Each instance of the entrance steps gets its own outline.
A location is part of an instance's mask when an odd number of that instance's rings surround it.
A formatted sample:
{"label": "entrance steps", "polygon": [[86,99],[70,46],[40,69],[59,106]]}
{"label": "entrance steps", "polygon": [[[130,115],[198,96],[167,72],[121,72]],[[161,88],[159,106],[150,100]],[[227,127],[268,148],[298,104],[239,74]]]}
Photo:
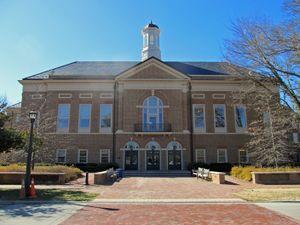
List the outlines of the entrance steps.
{"label": "entrance steps", "polygon": [[187,170],[166,170],[148,171],[134,171],[126,170],[128,171],[124,171],[124,177],[189,177],[191,176],[191,172]]}

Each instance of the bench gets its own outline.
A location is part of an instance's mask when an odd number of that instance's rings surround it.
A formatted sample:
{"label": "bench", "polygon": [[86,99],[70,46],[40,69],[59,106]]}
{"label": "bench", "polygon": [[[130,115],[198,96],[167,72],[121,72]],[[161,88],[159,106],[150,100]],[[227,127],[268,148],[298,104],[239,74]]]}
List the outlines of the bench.
{"label": "bench", "polygon": [[210,173],[209,169],[201,168],[199,166],[198,170],[193,170],[193,175],[194,175],[198,178],[196,179],[200,178],[206,180],[210,179],[209,178],[209,173]]}
{"label": "bench", "polygon": [[[42,172],[32,172],[31,175],[32,178],[34,178],[35,184],[65,184],[65,173],[60,173]],[[21,184],[25,177],[25,172],[0,172],[0,184]]]}
{"label": "bench", "polygon": [[220,184],[224,184],[225,182],[225,173],[223,172],[210,171],[210,177],[213,183]]}

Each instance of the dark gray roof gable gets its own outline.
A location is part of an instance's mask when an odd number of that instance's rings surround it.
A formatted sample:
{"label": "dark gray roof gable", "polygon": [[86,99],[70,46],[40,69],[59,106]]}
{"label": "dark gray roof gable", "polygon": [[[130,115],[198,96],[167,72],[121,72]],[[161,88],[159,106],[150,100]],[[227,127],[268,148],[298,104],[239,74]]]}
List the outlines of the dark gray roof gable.
{"label": "dark gray roof gable", "polygon": [[[138,61],[76,61],[71,63],[42,72],[25,78],[22,80],[29,80],[52,79],[62,79],[83,78],[114,79],[114,77],[133,67],[137,66],[144,62]],[[205,75],[209,76],[220,75],[229,75],[226,69],[228,63],[222,62],[190,62],[168,61],[162,61],[162,62],[178,71],[187,75],[191,77],[196,77]]]}

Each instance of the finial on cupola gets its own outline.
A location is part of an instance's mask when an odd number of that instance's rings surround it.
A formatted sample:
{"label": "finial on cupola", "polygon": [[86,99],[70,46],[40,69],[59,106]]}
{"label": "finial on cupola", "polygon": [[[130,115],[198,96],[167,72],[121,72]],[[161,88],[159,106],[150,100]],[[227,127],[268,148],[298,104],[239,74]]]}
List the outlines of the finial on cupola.
{"label": "finial on cupola", "polygon": [[151,19],[151,22],[145,26],[143,30],[142,29],[143,41],[142,60],[143,61],[151,57],[155,57],[159,59],[161,59],[161,53],[159,43],[159,39],[160,31],[159,27],[155,24],[154,25]]}

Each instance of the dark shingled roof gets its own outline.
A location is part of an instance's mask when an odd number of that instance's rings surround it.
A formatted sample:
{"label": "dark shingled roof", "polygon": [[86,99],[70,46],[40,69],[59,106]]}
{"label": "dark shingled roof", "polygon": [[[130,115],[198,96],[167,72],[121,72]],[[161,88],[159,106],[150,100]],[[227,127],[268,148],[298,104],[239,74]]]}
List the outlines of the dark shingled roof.
{"label": "dark shingled roof", "polygon": [[[82,78],[89,78],[112,79],[119,74],[135,66],[142,61],[77,61],[65,65],[42,72],[25,78],[23,80],[49,79],[50,77],[55,78],[62,78],[66,79],[71,78],[78,78],[79,75],[81,79]],[[229,75],[226,69],[228,63],[222,62],[190,62],[168,61],[162,61],[167,65],[193,78],[197,79],[197,77],[205,76],[224,75]]]}

